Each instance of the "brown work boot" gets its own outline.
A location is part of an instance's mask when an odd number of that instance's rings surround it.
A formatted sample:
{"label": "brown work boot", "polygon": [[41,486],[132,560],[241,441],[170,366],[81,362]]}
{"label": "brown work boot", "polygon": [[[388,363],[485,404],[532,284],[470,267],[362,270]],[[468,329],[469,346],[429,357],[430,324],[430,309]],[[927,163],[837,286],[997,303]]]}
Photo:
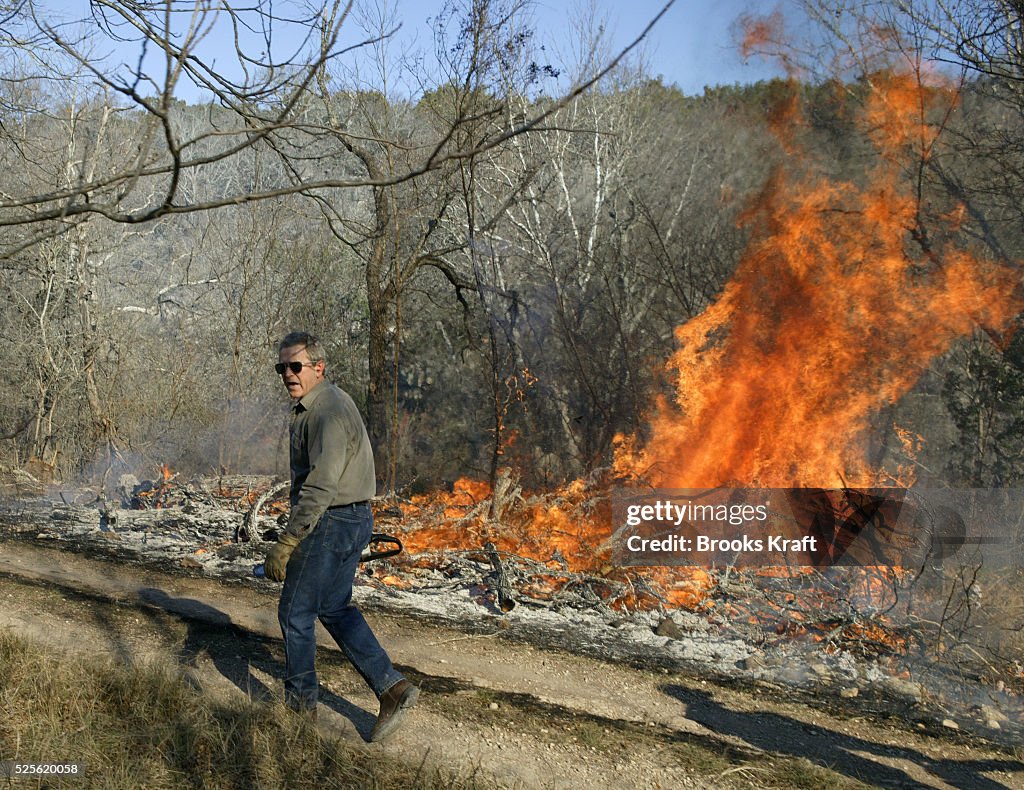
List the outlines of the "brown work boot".
{"label": "brown work boot", "polygon": [[407,680],[403,679],[386,691],[380,698],[380,711],[369,740],[373,742],[379,742],[393,733],[400,723],[405,711],[415,705],[419,695],[419,688]]}

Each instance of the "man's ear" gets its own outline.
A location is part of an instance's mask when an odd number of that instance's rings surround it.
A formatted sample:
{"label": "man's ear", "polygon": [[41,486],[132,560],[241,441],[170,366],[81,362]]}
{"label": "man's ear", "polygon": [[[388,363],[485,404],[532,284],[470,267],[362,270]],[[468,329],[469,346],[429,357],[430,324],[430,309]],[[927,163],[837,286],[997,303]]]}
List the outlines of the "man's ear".
{"label": "man's ear", "polygon": [[316,362],[314,366],[314,370],[318,375],[323,376],[325,369],[325,360],[321,360]]}

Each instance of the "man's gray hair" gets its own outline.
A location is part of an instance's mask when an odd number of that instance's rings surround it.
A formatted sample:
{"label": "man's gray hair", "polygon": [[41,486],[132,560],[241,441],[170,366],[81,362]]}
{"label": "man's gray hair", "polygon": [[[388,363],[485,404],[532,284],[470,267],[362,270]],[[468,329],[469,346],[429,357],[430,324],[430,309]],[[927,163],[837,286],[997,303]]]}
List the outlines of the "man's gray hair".
{"label": "man's gray hair", "polygon": [[299,346],[304,347],[308,355],[311,362],[315,364],[320,361],[325,361],[325,357],[318,337],[307,332],[299,331],[289,333],[279,342],[279,352],[287,348]]}

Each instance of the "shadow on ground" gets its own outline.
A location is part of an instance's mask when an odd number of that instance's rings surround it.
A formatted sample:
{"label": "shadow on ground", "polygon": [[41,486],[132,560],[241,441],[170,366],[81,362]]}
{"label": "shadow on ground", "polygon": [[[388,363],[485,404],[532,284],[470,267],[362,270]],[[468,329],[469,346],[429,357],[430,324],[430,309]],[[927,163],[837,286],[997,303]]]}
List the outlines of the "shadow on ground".
{"label": "shadow on ground", "polygon": [[[252,672],[254,668],[283,684],[284,658],[280,642],[253,633],[235,625],[228,614],[199,600],[173,597],[160,589],[147,588],[139,592],[140,599],[151,608],[148,612],[152,618],[173,617],[186,625],[187,632],[176,656],[182,665],[195,668],[201,655],[207,656],[221,675],[252,699],[259,702],[272,702],[281,700],[280,686],[272,690]],[[369,712],[321,686],[319,693],[319,702],[349,720],[364,740],[368,739],[377,715]],[[342,657],[319,651],[318,666],[344,664]]]}
{"label": "shadow on ground", "polygon": [[1024,772],[1024,764],[1017,760],[976,760],[934,759],[914,749],[878,743],[772,712],[745,712],[735,711],[715,701],[709,693],[668,684],[662,688],[664,693],[685,705],[685,716],[721,735],[738,737],[752,746],[772,753],[806,759],[812,763],[863,782],[884,786],[922,786],[920,781],[892,763],[901,762],[914,764],[928,774],[953,786],[983,790],[1001,790],[1008,786],[982,774],[990,772]]}

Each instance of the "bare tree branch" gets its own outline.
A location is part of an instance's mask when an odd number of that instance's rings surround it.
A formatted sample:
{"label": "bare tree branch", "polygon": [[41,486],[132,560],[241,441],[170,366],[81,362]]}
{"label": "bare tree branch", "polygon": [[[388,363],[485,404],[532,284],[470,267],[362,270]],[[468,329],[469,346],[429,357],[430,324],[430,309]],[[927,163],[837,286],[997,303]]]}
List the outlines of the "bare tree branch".
{"label": "bare tree branch", "polygon": [[[71,37],[66,26],[48,23],[34,4],[26,4],[27,26],[43,36],[72,65],[123,98],[152,119],[132,155],[123,158],[110,169],[61,188],[9,196],[0,201],[0,227],[29,226],[87,216],[101,216],[116,223],[139,224],[169,215],[185,214],[315,191],[394,186],[497,148],[516,136],[542,130],[546,121],[612,71],[646,36],[675,0],[670,0],[632,42],[600,69],[551,102],[506,128],[497,128],[465,147],[452,146],[458,128],[479,123],[490,111],[458,117],[428,145],[419,145],[420,157],[401,170],[350,177],[313,177],[293,164],[305,156],[287,151],[303,139],[312,146],[338,144],[354,153],[359,137],[339,128],[304,119],[314,83],[328,62],[379,40],[372,37],[346,48],[337,48],[338,38],[352,5],[328,1],[300,19],[286,20],[307,33],[296,54],[275,62],[268,48],[261,56],[247,55],[243,32],[260,30],[269,42],[272,29],[285,21],[263,2],[240,9],[226,3],[216,12],[203,3],[171,0],[145,5],[125,0],[93,0],[91,21],[94,36],[102,34],[108,41],[138,45],[138,59],[131,74],[124,76],[95,57],[91,39]],[[183,175],[264,151],[274,153],[283,164],[284,177],[262,187],[227,190],[200,200],[180,194]],[[210,107],[217,126],[188,137],[182,134],[176,95],[183,75],[210,92],[220,107]],[[218,23],[217,13],[225,14],[234,32],[237,59],[246,70],[246,79],[238,82],[202,59],[196,50]],[[163,54],[164,72],[158,80],[145,72],[147,54],[152,48]],[[51,231],[10,244],[0,255],[19,255]],[[159,197],[131,206],[143,183],[160,183]],[[36,74],[40,82],[72,78],[59,64]],[[188,21],[181,33],[175,23],[186,13]],[[400,140],[384,140],[385,145],[403,145]],[[147,88],[157,91],[155,96],[143,95]],[[300,57],[309,44],[311,57]]]}

